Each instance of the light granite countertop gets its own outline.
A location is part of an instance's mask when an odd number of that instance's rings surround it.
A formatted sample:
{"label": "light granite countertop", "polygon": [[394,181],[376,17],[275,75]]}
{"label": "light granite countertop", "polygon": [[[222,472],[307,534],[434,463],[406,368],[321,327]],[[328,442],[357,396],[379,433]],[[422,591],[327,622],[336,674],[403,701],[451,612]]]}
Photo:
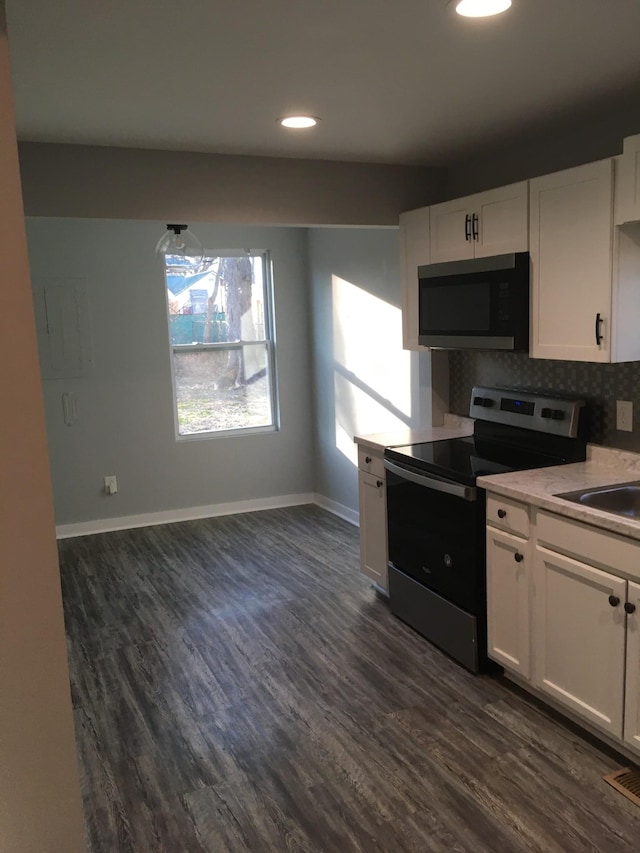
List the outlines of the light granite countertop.
{"label": "light granite countertop", "polygon": [[354,440],[358,445],[375,450],[383,450],[388,447],[396,447],[411,444],[457,438],[473,434],[473,419],[458,416],[447,413],[444,417],[444,425],[425,429],[408,429],[382,433],[359,436],[355,436]]}
{"label": "light granite countertop", "polygon": [[586,462],[478,477],[477,485],[492,493],[517,500],[580,521],[640,540],[640,521],[571,502],[556,496],[561,493],[640,480],[640,454],[592,445],[588,445]]}

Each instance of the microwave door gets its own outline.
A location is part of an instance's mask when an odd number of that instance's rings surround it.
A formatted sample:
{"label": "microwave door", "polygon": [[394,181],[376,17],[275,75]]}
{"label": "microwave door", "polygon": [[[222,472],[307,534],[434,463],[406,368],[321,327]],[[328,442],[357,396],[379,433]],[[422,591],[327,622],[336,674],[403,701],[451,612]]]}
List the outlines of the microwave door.
{"label": "microwave door", "polygon": [[519,255],[506,256],[423,266],[419,268],[419,318],[419,343],[424,346],[453,349],[524,350],[528,349],[528,254],[522,253],[527,256],[521,260]]}
{"label": "microwave door", "polygon": [[435,279],[420,283],[420,328],[419,343],[426,346],[446,348],[502,349],[514,349],[514,336],[499,334],[493,327],[492,284],[485,276],[477,277],[472,280],[462,278],[456,281]]}

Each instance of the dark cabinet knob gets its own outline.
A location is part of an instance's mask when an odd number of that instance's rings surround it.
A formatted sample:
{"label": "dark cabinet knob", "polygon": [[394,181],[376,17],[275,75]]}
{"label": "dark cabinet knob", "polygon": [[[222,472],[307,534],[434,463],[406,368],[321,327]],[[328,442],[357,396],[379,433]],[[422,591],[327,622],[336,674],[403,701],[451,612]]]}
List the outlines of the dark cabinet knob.
{"label": "dark cabinet knob", "polygon": [[465,239],[468,243],[471,239],[471,217],[468,213],[465,217]]}
{"label": "dark cabinet knob", "polygon": [[365,458],[365,462],[366,464],[370,464],[372,460],[370,456],[366,456]]}
{"label": "dark cabinet knob", "polygon": [[620,602],[620,598],[614,595],[610,595],[608,599],[609,603],[612,607],[616,607]]}
{"label": "dark cabinet knob", "polygon": [[629,602],[625,602],[624,607],[624,609],[626,613],[630,614],[634,613],[636,609],[636,605],[633,604]]}
{"label": "dark cabinet knob", "polygon": [[515,561],[518,563],[522,562],[524,558],[523,554],[519,553],[520,552],[515,552],[514,557]]}
{"label": "dark cabinet knob", "polygon": [[497,513],[498,517],[502,519],[506,517],[506,510],[505,510],[501,508],[497,510]]}
{"label": "dark cabinet knob", "polygon": [[377,487],[379,488],[383,486],[383,481],[381,480],[377,480],[376,483]]}

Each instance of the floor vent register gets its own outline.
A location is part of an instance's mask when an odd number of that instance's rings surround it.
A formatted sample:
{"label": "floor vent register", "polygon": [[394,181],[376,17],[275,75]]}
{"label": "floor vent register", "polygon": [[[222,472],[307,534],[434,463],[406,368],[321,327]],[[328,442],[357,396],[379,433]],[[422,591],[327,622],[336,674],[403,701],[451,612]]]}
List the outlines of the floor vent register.
{"label": "floor vent register", "polygon": [[632,770],[628,768],[624,768],[603,776],[604,780],[636,805],[640,806],[640,770]]}

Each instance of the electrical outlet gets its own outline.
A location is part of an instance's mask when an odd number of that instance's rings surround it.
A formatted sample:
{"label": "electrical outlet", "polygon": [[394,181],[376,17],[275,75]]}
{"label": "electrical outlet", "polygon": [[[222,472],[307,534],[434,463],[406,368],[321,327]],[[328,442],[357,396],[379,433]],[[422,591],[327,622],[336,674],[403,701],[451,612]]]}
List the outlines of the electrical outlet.
{"label": "electrical outlet", "polygon": [[107,495],[113,495],[117,493],[118,489],[117,483],[117,479],[115,475],[109,476],[104,476],[104,490]]}
{"label": "electrical outlet", "polygon": [[628,401],[618,400],[616,403],[616,429],[623,431],[632,431],[633,425],[633,401]]}

